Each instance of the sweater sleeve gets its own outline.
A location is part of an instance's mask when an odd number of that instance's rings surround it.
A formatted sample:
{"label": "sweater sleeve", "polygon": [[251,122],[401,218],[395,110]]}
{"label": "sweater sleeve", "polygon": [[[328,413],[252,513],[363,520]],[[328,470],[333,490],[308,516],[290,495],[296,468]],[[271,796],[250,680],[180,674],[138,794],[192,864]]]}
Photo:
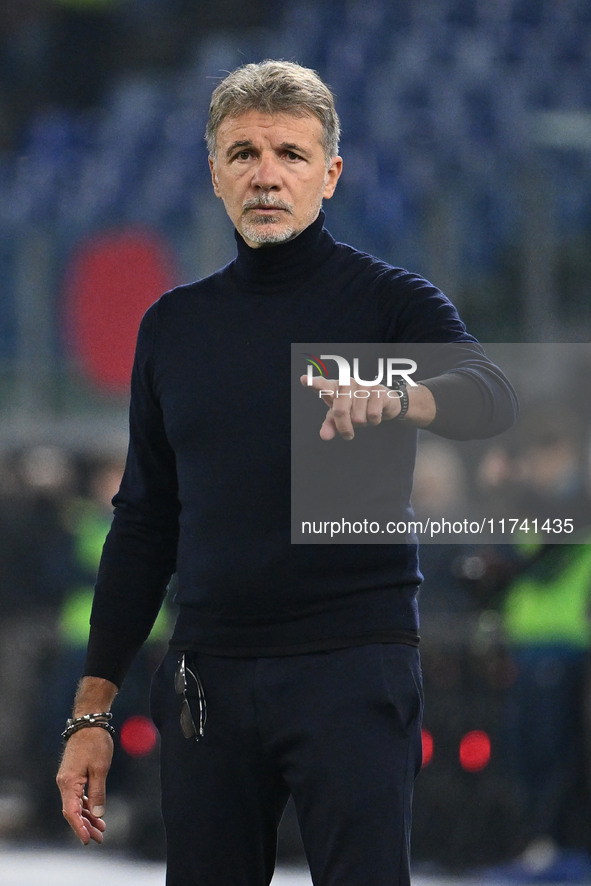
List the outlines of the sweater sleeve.
{"label": "sweater sleeve", "polygon": [[476,345],[462,347],[464,359],[458,366],[435,377],[424,379],[421,383],[429,389],[433,395],[436,407],[436,415],[428,430],[437,435],[457,440],[486,439],[506,431],[515,423],[518,413],[518,402],[514,389],[499,367],[492,363]]}
{"label": "sweater sleeve", "polygon": [[136,653],[149,634],[163,601],[168,583],[176,567],[179,509],[175,458],[166,436],[161,410],[153,389],[152,355],[157,307],[153,306],[144,317],[139,331],[131,384],[130,425],[129,447],[125,469],[119,491],[113,500],[114,518],[102,552],[91,615],[91,627],[84,675],[107,678],[119,686]]}
{"label": "sweater sleeve", "polygon": [[405,347],[409,354],[417,357],[420,381],[432,392],[436,407],[436,416],[428,430],[443,437],[460,440],[489,438],[505,431],[516,422],[518,414],[518,400],[512,385],[501,369],[487,357],[483,348],[467,330],[455,307],[443,293],[423,278],[404,272],[400,272],[381,290],[381,307],[386,313],[388,341],[411,343]]}

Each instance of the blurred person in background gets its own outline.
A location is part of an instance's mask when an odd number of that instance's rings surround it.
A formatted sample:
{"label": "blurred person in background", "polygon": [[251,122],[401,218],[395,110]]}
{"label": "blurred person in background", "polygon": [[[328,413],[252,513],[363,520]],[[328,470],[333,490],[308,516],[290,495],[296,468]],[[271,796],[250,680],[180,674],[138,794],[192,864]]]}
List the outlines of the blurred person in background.
{"label": "blurred person in background", "polygon": [[589,653],[591,646],[591,544],[531,545],[522,550],[520,571],[505,589],[500,605],[505,638],[514,666],[514,679],[508,689],[503,719],[507,763],[523,812],[522,855],[502,870],[503,874],[521,882],[550,881],[588,882],[591,872],[591,845],[588,825],[591,812],[591,798],[587,754],[590,737],[585,722],[585,694],[588,689]]}
{"label": "blurred person in background", "polygon": [[[55,646],[55,622],[68,572],[68,536],[61,520],[61,510],[75,494],[77,481],[76,466],[71,454],[59,446],[39,445],[5,455],[0,470],[0,603],[2,614],[0,625],[0,787],[1,808],[9,813],[0,816],[0,833],[19,833],[26,828],[34,814],[36,788],[32,774],[38,762],[38,737],[32,755],[28,753],[32,732],[30,726],[40,682],[47,660]],[[48,690],[43,679],[43,692]]]}
{"label": "blurred person in background", "polygon": [[[519,839],[524,851],[514,860],[491,873],[518,882],[556,881],[587,882],[591,874],[591,845],[588,832],[591,798],[587,755],[591,737],[585,715],[590,668],[591,628],[591,545],[587,542],[591,511],[585,453],[585,426],[568,406],[550,411],[531,405],[516,429],[519,433],[509,449],[494,445],[484,457],[478,474],[483,497],[504,502],[504,510],[525,519],[512,547],[493,546],[479,555],[483,564],[482,574],[474,583],[474,593],[482,605],[498,608],[513,675],[507,689],[502,718],[505,759],[522,813]],[[573,520],[572,543],[552,544],[550,533],[536,535],[532,518],[537,518],[539,526],[548,518]]]}
{"label": "blurred person in background", "polygon": [[414,779],[421,765],[422,698],[416,596],[421,579],[416,545],[292,545],[290,539],[290,345],[292,341],[416,341],[461,343],[466,361],[393,397],[347,398],[336,381],[315,378],[313,387],[330,385],[320,437],[347,446],[363,427],[367,436],[389,434],[410,486],[418,427],[465,438],[498,434],[515,421],[516,403],[512,387],[469,335],[451,302],[428,281],[336,242],[324,226],[323,200],[333,196],[343,166],[338,151],[339,123],[331,92],[313,71],[292,63],[270,61],[238,68],[215,88],[206,131],[213,187],[236,229],[237,258],[212,276],[167,293],[146,313],[140,328],[133,373],[128,458],[98,574],[84,674],[64,733],[65,749],[58,777],[65,817],[83,844],[104,839],[105,781],[113,751],[110,707],[134,657],[150,632],[173,572],[177,572],[179,614],[168,651],[153,680],[152,712],[161,735],[162,800],[167,839],[167,886],[270,883],[273,875],[278,824],[290,792],[295,801],[305,850],[315,884],[408,885],[411,808]]}
{"label": "blurred person in background", "polygon": [[[519,423],[510,441],[495,441],[484,454],[477,468],[477,491],[487,507],[487,513],[525,517],[529,519],[529,541],[535,531],[533,517],[541,527],[547,518],[572,520],[574,536],[585,533],[591,522],[591,499],[589,487],[587,457],[587,428],[583,410],[567,406],[555,406],[549,413],[547,405],[532,404],[526,409],[522,409]],[[526,529],[523,540],[528,541]]]}
{"label": "blurred person in background", "polygon": [[[415,517],[422,521],[431,519],[462,520],[468,512],[468,478],[465,466],[459,453],[449,441],[425,435],[420,435],[413,480],[412,500]],[[423,634],[440,635],[444,625],[452,621],[456,624],[459,614],[465,614],[474,608],[474,602],[461,579],[464,560],[473,552],[474,546],[462,544],[422,543],[420,556],[421,570],[426,579],[421,586],[419,599],[422,616]]]}
{"label": "blurred person in background", "polygon": [[[53,771],[60,752],[61,713],[68,706],[76,687],[77,676],[83,668],[96,575],[105,539],[113,517],[112,500],[119,487],[124,465],[118,456],[81,459],[79,464],[77,489],[72,488],[69,495],[56,499],[56,522],[61,543],[50,548],[53,559],[59,566],[59,582],[52,599],[52,644],[46,649],[42,664],[44,678],[37,682],[35,707],[46,706],[53,712],[54,728],[46,732],[41,743],[35,736],[31,756],[38,783],[47,785],[49,791],[37,788],[35,792],[37,822],[54,831],[61,817],[48,815],[47,808],[51,802],[47,774]],[[164,604],[146,643],[140,652],[128,677],[123,705],[119,711],[122,718],[130,715],[147,713],[150,677],[155,663],[161,657],[162,645],[170,633],[169,608]],[[121,755],[111,773],[111,786],[120,798],[126,779],[125,757]],[[47,576],[47,570],[41,570],[41,575]]]}

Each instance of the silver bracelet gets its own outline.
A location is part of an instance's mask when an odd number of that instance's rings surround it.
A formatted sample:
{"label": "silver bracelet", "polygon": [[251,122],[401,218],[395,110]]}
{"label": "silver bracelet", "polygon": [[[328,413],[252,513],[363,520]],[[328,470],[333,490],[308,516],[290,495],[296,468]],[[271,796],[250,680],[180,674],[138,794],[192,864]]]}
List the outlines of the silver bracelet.
{"label": "silver bracelet", "polygon": [[66,722],[66,727],[61,734],[64,744],[73,734],[81,729],[89,727],[99,727],[108,731],[111,736],[115,736],[115,729],[111,726],[109,721],[112,719],[112,713],[108,712],[100,712],[83,715],[77,718],[69,718]]}

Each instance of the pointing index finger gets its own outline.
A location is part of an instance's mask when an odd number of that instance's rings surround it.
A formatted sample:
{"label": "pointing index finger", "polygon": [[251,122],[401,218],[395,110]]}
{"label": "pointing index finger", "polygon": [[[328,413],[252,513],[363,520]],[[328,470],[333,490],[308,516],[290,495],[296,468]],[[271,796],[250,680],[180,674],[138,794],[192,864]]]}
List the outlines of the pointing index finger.
{"label": "pointing index finger", "polygon": [[317,376],[310,379],[303,374],[300,378],[302,385],[316,391],[325,403],[329,407],[320,431],[321,438],[325,440],[333,439],[338,433],[346,440],[353,439],[354,435],[353,425],[351,421],[351,412],[352,396],[350,387],[341,385],[334,379],[327,379]]}

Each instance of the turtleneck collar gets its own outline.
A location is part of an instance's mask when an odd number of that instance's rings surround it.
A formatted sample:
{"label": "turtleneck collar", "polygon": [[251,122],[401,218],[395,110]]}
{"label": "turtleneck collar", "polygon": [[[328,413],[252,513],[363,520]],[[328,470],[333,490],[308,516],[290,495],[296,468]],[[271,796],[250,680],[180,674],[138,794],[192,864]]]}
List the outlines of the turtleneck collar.
{"label": "turtleneck collar", "polygon": [[235,232],[238,254],[233,264],[236,275],[246,284],[262,289],[275,289],[293,283],[299,278],[305,277],[328,258],[335,244],[334,239],[324,227],[325,213],[321,210],[317,219],[307,228],[295,238],[284,243],[271,246],[255,248],[249,247],[237,231]]}

